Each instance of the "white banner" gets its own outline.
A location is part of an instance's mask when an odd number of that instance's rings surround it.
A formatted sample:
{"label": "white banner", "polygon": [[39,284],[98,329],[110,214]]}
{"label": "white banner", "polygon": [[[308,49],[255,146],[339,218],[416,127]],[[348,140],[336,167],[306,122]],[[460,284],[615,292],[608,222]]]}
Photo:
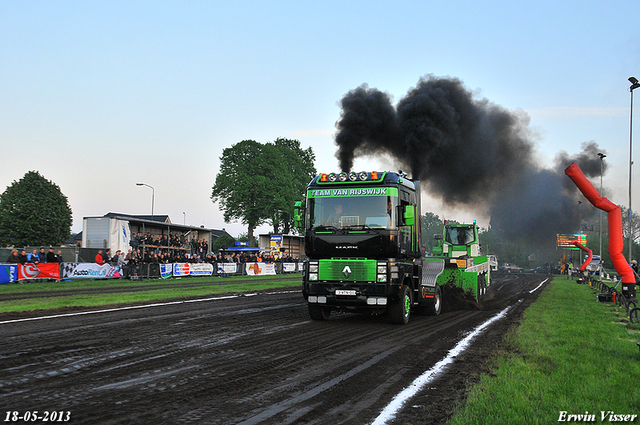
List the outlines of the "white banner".
{"label": "white banner", "polygon": [[283,263],[283,272],[295,272],[296,270],[296,263]]}
{"label": "white banner", "polygon": [[233,263],[218,263],[218,273],[221,274],[233,274],[237,273],[237,264]]}
{"label": "white banner", "polygon": [[213,274],[213,265],[209,263],[173,263],[173,276],[197,276],[207,275],[209,276]]}
{"label": "white banner", "polygon": [[276,275],[275,267],[275,263],[268,263],[256,262],[254,263],[246,263],[245,266],[246,270],[246,274],[250,276],[261,275]]}
{"label": "white banner", "polygon": [[122,277],[119,266],[112,266],[107,264],[101,265],[94,263],[63,263],[62,270],[62,278],[89,278],[93,279],[106,278],[115,278]]}

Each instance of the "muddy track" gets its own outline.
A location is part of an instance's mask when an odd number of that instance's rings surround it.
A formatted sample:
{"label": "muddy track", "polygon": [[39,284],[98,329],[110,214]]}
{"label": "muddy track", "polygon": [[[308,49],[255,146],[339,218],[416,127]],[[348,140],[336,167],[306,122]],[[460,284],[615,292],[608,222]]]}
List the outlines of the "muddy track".
{"label": "muddy track", "polygon": [[434,383],[411,399],[397,415],[395,423],[445,423],[456,403],[464,399],[467,385],[476,380],[487,356],[497,347],[503,336],[541,291],[530,293],[545,277],[526,275],[511,275],[495,278],[482,310],[470,304],[435,317],[413,316],[407,326],[390,325],[385,318],[336,313],[326,322],[311,321],[299,290],[262,291],[252,296],[212,297],[208,300],[73,316],[29,319],[30,314],[0,318],[0,405],[10,411],[70,411],[73,423],[110,424],[135,423],[266,424],[370,424],[395,395],[445,356],[466,333],[506,307],[512,306],[505,317],[489,327]]}

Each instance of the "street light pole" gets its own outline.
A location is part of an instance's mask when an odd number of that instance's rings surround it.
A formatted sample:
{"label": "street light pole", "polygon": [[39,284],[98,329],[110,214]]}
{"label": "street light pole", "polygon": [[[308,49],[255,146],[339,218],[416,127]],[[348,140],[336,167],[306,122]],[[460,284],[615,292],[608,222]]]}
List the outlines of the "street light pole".
{"label": "street light pole", "polygon": [[[597,153],[600,158],[600,175],[600,196],[603,196],[602,192],[603,184],[603,159],[608,155],[606,155],[602,153]],[[600,219],[599,224],[600,222],[599,228],[600,226],[599,233],[600,233],[599,238],[599,253],[601,263],[602,261],[602,211],[600,208]]]}
{"label": "street light pole", "polygon": [[150,185],[143,183],[138,182],[138,183],[135,184],[138,186],[146,186],[152,189],[152,211],[151,209],[152,214],[151,215],[153,220],[154,214],[154,206],[155,200],[154,202],[155,194],[155,189]]}
{"label": "street light pole", "polygon": [[640,87],[640,83],[637,78],[633,77],[629,77],[628,80],[631,84],[630,89],[631,96],[630,109],[630,144],[629,173],[629,209],[628,213],[629,217],[629,263],[631,263],[632,259],[632,244],[633,240],[632,229],[632,169],[633,162],[632,155],[632,134],[633,112],[633,90],[634,90]]}

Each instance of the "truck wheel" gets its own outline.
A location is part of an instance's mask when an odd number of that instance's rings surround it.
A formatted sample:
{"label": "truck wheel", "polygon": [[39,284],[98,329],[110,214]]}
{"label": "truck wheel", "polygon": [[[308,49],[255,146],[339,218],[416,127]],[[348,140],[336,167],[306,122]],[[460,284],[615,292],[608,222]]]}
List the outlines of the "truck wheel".
{"label": "truck wheel", "polygon": [[433,301],[424,306],[423,311],[428,315],[436,316],[441,313],[442,305],[442,290],[440,285],[436,285],[436,287]]}
{"label": "truck wheel", "polygon": [[395,324],[404,324],[408,323],[410,317],[411,309],[411,292],[408,286],[403,285],[401,289],[399,299],[391,304],[388,311],[389,315],[390,321]]}
{"label": "truck wheel", "polygon": [[486,285],[486,275],[484,274],[480,274],[478,275],[477,288],[477,296],[476,298],[478,302],[482,301],[484,297]]}
{"label": "truck wheel", "polygon": [[309,303],[308,306],[310,317],[314,320],[323,321],[329,318],[331,312],[331,308],[321,306],[317,304],[313,304]]}

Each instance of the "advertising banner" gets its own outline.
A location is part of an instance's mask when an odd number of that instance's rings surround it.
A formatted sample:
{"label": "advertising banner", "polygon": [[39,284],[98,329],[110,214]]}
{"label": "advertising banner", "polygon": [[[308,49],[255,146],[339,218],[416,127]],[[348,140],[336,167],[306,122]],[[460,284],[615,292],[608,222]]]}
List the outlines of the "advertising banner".
{"label": "advertising banner", "polygon": [[209,276],[213,274],[213,265],[209,263],[173,263],[173,276]]}
{"label": "advertising banner", "polygon": [[234,263],[218,263],[218,274],[233,274],[237,273],[237,265]]}
{"label": "advertising banner", "polygon": [[161,278],[165,279],[168,278],[172,277],[172,274],[173,264],[166,264],[162,263],[164,264],[160,264],[160,272]]}
{"label": "advertising banner", "polygon": [[41,263],[37,264],[29,263],[20,264],[18,268],[18,280],[27,279],[60,279],[59,263]]}
{"label": "advertising banner", "polygon": [[18,265],[0,265],[0,284],[4,284],[17,281],[18,276]]}
{"label": "advertising banner", "polygon": [[295,272],[296,270],[296,263],[283,263],[283,272],[289,273],[290,272]]}
{"label": "advertising banner", "polygon": [[275,263],[268,263],[256,262],[254,263],[246,263],[245,266],[246,270],[246,274],[250,276],[263,275],[276,275],[275,267]]}
{"label": "advertising banner", "polygon": [[63,263],[62,270],[62,278],[89,278],[93,279],[108,278],[118,278],[122,276],[119,266],[112,266],[107,264],[101,265],[94,263]]}

